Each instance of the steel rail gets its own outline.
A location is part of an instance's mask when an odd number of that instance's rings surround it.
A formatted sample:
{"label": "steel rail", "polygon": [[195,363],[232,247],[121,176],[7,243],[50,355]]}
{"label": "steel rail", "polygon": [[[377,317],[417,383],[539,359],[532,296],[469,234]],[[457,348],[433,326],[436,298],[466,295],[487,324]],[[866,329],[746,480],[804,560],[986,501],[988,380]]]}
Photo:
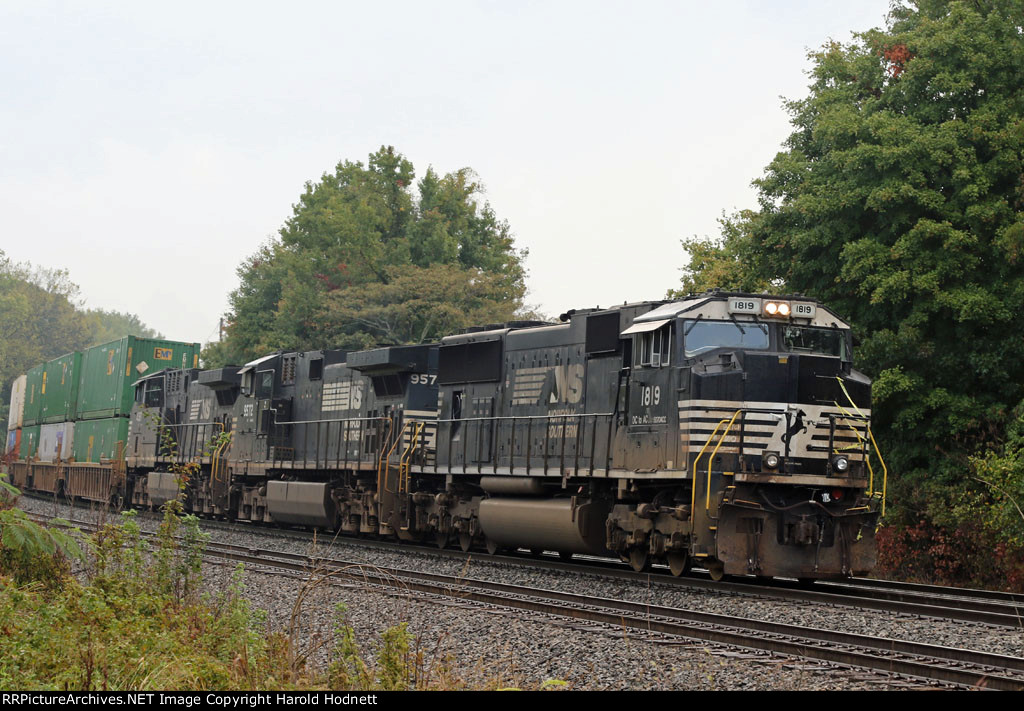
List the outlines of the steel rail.
{"label": "steel rail", "polygon": [[[379,566],[358,562],[266,550],[231,544],[208,542],[204,551],[204,556],[269,567],[302,574],[348,578],[403,591],[414,591],[604,624],[828,662],[972,688],[1024,691],[1024,658],[786,624],[718,614],[468,578]],[[99,529],[95,523],[76,522],[91,530]],[[158,534],[143,531],[142,535],[153,540]],[[33,514],[31,518],[49,520],[45,515]]]}
{"label": "steel rail", "polygon": [[206,553],[229,560],[285,569],[292,572],[369,581],[386,587],[419,592],[579,619],[601,624],[629,628],[858,667],[973,688],[1024,691],[1024,658],[765,621],[531,587],[331,559],[270,551],[225,544],[209,544]]}
{"label": "steel rail", "polygon": [[[777,579],[768,583],[751,579],[730,579],[714,582],[698,573],[676,578],[660,567],[639,574],[617,560],[592,556],[577,556],[573,562],[566,562],[553,555],[538,557],[506,553],[488,554],[474,550],[478,558],[549,569],[696,589],[764,597],[783,600],[843,606],[885,612],[993,625],[1024,630],[1024,603],[1019,595],[986,591],[975,596],[971,590],[866,579],[854,579],[850,581],[820,581],[809,587],[802,586],[795,581]],[[259,535],[307,540],[334,540],[364,547],[407,551],[412,548],[427,554],[464,559],[468,553],[455,549],[439,549],[434,546],[371,539],[295,530],[276,530],[250,525],[245,530]],[[236,531],[245,524],[204,520],[203,526]]]}

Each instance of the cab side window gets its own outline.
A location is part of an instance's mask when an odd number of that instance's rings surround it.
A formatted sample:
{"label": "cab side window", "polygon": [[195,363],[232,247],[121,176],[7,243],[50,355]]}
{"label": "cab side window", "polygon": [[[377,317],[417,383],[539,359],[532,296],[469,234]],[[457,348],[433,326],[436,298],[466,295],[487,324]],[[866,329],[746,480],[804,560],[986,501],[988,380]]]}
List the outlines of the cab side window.
{"label": "cab side window", "polygon": [[634,347],[634,365],[640,367],[661,367],[670,365],[671,357],[672,324],[667,324],[653,331],[637,334]]}
{"label": "cab side window", "polygon": [[145,400],[144,402],[147,407],[163,407],[163,384],[162,379],[157,378],[146,382],[145,387]]}
{"label": "cab side window", "polygon": [[274,381],[274,371],[271,370],[257,372],[256,379],[257,390],[256,395],[258,399],[268,399],[272,397]]}

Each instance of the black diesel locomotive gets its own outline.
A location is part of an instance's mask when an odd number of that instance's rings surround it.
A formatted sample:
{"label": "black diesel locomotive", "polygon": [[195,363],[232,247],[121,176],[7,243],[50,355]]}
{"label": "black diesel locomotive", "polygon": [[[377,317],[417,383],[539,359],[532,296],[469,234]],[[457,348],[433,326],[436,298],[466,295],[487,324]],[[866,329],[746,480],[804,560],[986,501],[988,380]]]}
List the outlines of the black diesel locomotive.
{"label": "black diesel locomotive", "polygon": [[189,465],[185,506],[199,515],[328,529],[462,547],[618,555],[638,570],[662,560],[678,575],[696,562],[718,579],[728,573],[820,579],[865,574],[875,565],[875,526],[883,502],[884,478],[870,468],[870,381],[853,368],[850,327],[823,305],[800,295],[782,297],[712,292],[670,302],[648,302],[570,312],[558,323],[518,322],[448,336],[440,344],[382,348],[361,352],[323,351],[271,354],[238,368],[162,371],[139,380],[121,478],[114,477],[114,494],[140,506],[158,505],[178,496],[182,465]]}

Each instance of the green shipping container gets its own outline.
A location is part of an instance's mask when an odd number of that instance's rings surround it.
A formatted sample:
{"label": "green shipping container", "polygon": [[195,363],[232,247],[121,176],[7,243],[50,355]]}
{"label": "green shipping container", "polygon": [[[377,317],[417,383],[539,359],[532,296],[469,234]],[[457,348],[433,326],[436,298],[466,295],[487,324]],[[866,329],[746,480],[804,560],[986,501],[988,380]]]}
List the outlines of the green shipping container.
{"label": "green shipping container", "polygon": [[25,426],[22,430],[21,444],[19,454],[19,459],[26,460],[32,457],[36,456],[37,452],[41,427],[38,424],[33,426]]}
{"label": "green shipping container", "polygon": [[23,419],[23,426],[38,425],[41,421],[42,388],[45,365],[40,365],[28,370],[25,395]]}
{"label": "green shipping container", "polygon": [[40,421],[43,424],[49,424],[76,420],[77,403],[82,357],[82,353],[75,352],[64,355],[45,364],[43,374]]}
{"label": "green shipping container", "polygon": [[76,462],[97,462],[116,459],[123,451],[123,447],[119,449],[119,443],[127,444],[129,418],[125,417],[110,418],[89,420],[81,420],[75,423],[72,451]]}
{"label": "green shipping container", "polygon": [[133,383],[141,377],[166,368],[189,368],[198,367],[200,344],[150,339],[142,339],[131,336],[87,349],[83,354],[78,395],[77,420],[129,416],[134,398]]}

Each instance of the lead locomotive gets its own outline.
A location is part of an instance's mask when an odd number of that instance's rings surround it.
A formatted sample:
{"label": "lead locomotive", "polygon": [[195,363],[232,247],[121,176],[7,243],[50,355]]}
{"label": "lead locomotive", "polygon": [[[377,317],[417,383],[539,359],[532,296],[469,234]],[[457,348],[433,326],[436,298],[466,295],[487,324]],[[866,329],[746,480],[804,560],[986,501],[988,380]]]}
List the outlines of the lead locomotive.
{"label": "lead locomotive", "polygon": [[875,563],[874,535],[884,483],[870,468],[870,380],[852,368],[851,328],[825,306],[807,298],[711,292],[672,302],[647,302],[566,313],[559,324],[518,322],[448,336],[440,344],[384,348],[354,353],[323,351],[271,354],[239,368],[161,371],[139,381],[118,492],[136,505],[158,505],[179,495],[182,465],[191,465],[184,488],[186,506],[194,512],[234,519],[314,527],[495,551],[510,548],[618,555],[638,570],[663,560],[677,576],[696,562],[718,579],[728,573],[820,579],[865,574]]}

